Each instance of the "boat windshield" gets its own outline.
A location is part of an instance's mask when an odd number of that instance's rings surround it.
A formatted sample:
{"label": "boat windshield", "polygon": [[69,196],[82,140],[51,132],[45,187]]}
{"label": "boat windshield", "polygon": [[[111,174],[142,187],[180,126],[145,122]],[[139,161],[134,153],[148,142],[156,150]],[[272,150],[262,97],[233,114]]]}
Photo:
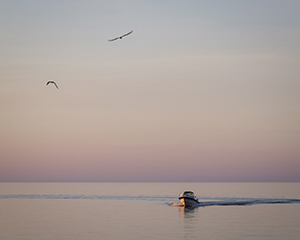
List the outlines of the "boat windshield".
{"label": "boat windshield", "polygon": [[195,194],[191,191],[187,191],[183,192],[180,196],[190,196],[194,198],[195,198]]}

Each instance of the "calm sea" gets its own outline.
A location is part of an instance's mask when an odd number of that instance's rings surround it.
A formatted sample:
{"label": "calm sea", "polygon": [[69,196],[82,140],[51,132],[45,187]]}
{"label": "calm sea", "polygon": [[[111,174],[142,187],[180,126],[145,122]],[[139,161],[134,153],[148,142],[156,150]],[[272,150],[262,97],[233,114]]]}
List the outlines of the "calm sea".
{"label": "calm sea", "polygon": [[[116,240],[155,239],[159,240],[196,239],[212,240],[229,239],[271,239],[300,240],[300,183],[0,183],[0,240],[89,240],[97,239]],[[179,206],[178,195],[185,190],[193,190],[202,203],[202,206],[194,209],[186,209]]]}

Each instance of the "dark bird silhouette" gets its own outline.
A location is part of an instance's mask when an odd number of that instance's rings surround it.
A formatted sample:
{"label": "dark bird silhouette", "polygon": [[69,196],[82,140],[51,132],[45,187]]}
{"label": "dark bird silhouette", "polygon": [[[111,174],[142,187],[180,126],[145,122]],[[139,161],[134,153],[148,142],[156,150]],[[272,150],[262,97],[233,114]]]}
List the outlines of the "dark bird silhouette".
{"label": "dark bird silhouette", "polygon": [[57,89],[59,89],[57,85],[54,81],[49,81],[45,84],[47,85],[51,83],[54,84]]}
{"label": "dark bird silhouette", "polygon": [[110,41],[114,41],[120,39],[121,39],[126,36],[132,33],[134,31],[131,31],[119,37],[117,37],[113,39],[107,40]]}

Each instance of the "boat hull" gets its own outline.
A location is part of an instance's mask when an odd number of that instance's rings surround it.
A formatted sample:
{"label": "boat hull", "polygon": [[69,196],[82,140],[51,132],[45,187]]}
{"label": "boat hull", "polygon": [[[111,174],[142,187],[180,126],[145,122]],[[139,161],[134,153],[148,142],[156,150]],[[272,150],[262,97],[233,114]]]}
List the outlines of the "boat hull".
{"label": "boat hull", "polygon": [[180,197],[179,200],[181,201],[182,205],[184,205],[186,207],[197,207],[199,206],[199,202],[196,200],[192,198],[184,197]]}

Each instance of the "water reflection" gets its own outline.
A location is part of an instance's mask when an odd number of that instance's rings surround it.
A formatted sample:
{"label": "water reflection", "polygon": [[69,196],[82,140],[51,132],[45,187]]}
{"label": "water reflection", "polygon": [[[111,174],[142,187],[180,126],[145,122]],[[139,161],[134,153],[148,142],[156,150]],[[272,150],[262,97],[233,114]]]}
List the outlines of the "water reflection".
{"label": "water reflection", "polygon": [[182,220],[182,224],[183,228],[184,239],[197,239],[196,232],[197,234],[197,229],[198,224],[196,219],[199,211],[198,208],[194,208],[180,207],[179,210],[180,216]]}

